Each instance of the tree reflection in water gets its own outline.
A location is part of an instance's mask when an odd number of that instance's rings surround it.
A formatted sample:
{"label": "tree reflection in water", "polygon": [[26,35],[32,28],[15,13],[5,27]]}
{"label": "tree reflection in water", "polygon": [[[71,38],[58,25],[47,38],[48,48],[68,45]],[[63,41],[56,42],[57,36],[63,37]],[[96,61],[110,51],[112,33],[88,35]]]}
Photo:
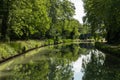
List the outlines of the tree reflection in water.
{"label": "tree reflection in water", "polygon": [[[23,58],[18,58],[13,61],[5,70],[2,70],[2,73],[7,73],[6,75],[0,74],[0,80],[120,80],[120,59],[116,57],[106,54],[103,53],[97,50],[91,49],[93,47],[89,47],[89,43],[88,45],[84,44],[68,44],[66,45],[61,45],[46,47],[46,48],[39,51],[39,49],[34,55],[28,56],[23,56]],[[75,73],[76,71],[74,70],[80,70]],[[76,68],[76,65],[80,65],[78,66]],[[21,59],[22,61],[18,60]],[[75,62],[79,61],[78,62],[78,63]],[[9,70],[6,69],[10,68],[9,69]],[[87,46],[87,50],[86,48]],[[1,69],[1,65],[0,68]],[[82,72],[81,70],[82,68]],[[77,73],[77,77],[76,75]],[[19,62],[16,62],[17,61]],[[0,72],[1,74],[1,71]],[[2,75],[4,76],[1,76]]]}
{"label": "tree reflection in water", "polygon": [[[24,58],[29,59],[28,62],[22,62],[18,64],[15,64],[13,68],[11,68],[10,73],[11,74],[6,76],[0,77],[0,80],[72,80],[73,78],[73,73],[74,75],[72,68],[74,67],[71,64],[72,62],[77,60],[79,56],[80,50],[79,44],[71,44],[69,45],[64,45],[63,47],[63,45],[51,47],[45,49],[39,52],[33,56],[32,57],[28,57],[24,56]],[[12,65],[13,64],[9,65],[12,66]]]}
{"label": "tree reflection in water", "polygon": [[83,59],[82,65],[83,69],[84,75],[82,79],[83,80],[120,80],[120,66],[119,62],[120,64],[120,59],[117,59],[119,58],[106,54],[108,55],[105,55],[99,51],[98,50],[94,50],[89,54],[91,54],[90,58],[86,59]]}

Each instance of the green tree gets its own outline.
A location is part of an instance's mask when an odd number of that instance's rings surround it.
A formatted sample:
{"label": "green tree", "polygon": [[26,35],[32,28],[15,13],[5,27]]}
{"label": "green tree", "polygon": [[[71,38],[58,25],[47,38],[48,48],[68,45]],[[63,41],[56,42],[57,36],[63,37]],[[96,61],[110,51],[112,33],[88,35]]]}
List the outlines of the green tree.
{"label": "green tree", "polygon": [[44,36],[47,29],[49,29],[49,25],[50,21],[47,15],[48,15],[47,12],[47,1],[45,0],[44,1],[38,0],[25,0],[19,1],[15,0],[12,5],[12,8],[11,9],[9,22],[11,26],[11,38],[14,35],[18,36],[20,38],[29,38],[31,34],[32,36],[33,34],[37,35],[39,38],[39,36],[42,37]]}
{"label": "green tree", "polygon": [[[78,35],[79,22],[73,18],[73,16],[75,13],[75,8],[73,3],[68,0],[43,0],[45,1],[37,0],[1,0],[0,4],[0,10],[1,12],[0,17],[2,17],[2,24],[0,32],[1,32],[2,38],[5,38],[10,37],[11,40],[18,39],[33,39],[35,38],[40,39],[51,38],[55,39],[64,38],[72,38],[75,34],[75,36],[79,36]],[[70,33],[74,32],[73,33],[73,34]],[[73,24],[70,23],[72,22]],[[64,33],[66,34],[63,34]]]}
{"label": "green tree", "polygon": [[[49,10],[49,16],[51,19],[50,30],[48,30],[47,36],[49,36],[51,38],[56,38],[62,36],[62,38],[65,38],[63,36],[66,35],[62,32],[66,31],[64,30],[67,25],[68,28],[69,25],[68,24],[71,19],[73,19],[73,15],[75,14],[75,9],[74,4],[67,0],[62,0],[64,1],[58,0],[50,0],[51,6]],[[70,35],[70,33],[67,34]],[[70,30],[70,27],[69,28]]]}
{"label": "green tree", "polygon": [[108,42],[109,43],[116,43],[120,41],[119,37],[120,37],[119,33],[120,31],[119,16],[120,18],[119,13],[120,11],[119,6],[120,8],[119,4],[119,0],[104,0],[106,1],[102,0],[83,0],[84,4],[85,11],[86,15],[84,18],[84,22],[91,26],[92,33],[95,34],[93,33],[97,32],[101,33],[106,31],[106,39]]}

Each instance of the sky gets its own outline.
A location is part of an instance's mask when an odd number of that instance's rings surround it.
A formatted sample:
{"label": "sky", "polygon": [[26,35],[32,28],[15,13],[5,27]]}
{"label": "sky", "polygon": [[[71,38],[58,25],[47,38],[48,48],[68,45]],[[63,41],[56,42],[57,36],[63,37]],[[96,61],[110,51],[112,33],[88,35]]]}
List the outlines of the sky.
{"label": "sky", "polygon": [[81,23],[83,23],[82,18],[85,14],[84,13],[83,3],[82,0],[69,0],[74,3],[76,9],[75,12],[76,15],[73,17],[76,19]]}

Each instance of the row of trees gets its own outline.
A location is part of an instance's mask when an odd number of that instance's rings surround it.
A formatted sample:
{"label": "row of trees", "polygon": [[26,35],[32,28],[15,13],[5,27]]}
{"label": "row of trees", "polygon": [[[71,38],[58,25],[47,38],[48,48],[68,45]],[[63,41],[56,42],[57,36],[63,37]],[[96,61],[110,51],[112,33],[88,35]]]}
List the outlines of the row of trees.
{"label": "row of trees", "polygon": [[85,11],[86,15],[83,19],[84,21],[84,23],[89,24],[87,25],[91,26],[92,33],[95,35],[97,33],[101,33],[99,34],[105,35],[106,39],[108,42],[109,43],[116,43],[120,42],[120,4],[119,6],[120,0],[83,0],[84,4]]}
{"label": "row of trees", "polygon": [[31,0],[1,0],[0,3],[0,9],[1,31],[0,29],[1,36],[0,34],[1,39],[6,39],[4,38],[11,39],[27,39],[32,38],[36,39],[53,38],[53,39],[60,38],[78,38],[79,36],[79,29],[81,26],[79,22],[75,19],[73,17],[75,14],[75,8],[73,3],[72,3],[68,0]]}

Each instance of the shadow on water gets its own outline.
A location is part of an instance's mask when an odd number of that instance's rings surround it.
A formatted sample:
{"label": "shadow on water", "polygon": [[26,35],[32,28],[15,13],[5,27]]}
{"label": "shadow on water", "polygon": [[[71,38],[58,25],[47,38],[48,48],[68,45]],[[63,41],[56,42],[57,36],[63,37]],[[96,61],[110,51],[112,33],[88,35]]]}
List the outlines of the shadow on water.
{"label": "shadow on water", "polygon": [[81,48],[92,49],[94,48],[94,44],[90,43],[81,43],[79,44]]}
{"label": "shadow on water", "polygon": [[92,49],[94,45],[90,44],[81,44],[75,43],[73,44],[68,44],[52,46],[47,47],[40,49],[35,50],[28,53],[20,57],[7,62],[1,65],[0,66],[0,80],[120,80],[119,76],[120,74],[120,68],[119,70],[120,65],[118,64],[120,61],[119,59],[109,55],[105,55],[105,54],[97,50]]}
{"label": "shadow on water", "polygon": [[120,59],[117,59],[119,58],[106,54],[108,55],[106,55],[101,52],[97,50],[93,50],[92,52],[91,50],[91,55],[89,59],[90,60],[83,59],[82,66],[84,74],[83,78],[81,79],[84,80],[120,80],[120,66],[119,62],[120,64]]}

